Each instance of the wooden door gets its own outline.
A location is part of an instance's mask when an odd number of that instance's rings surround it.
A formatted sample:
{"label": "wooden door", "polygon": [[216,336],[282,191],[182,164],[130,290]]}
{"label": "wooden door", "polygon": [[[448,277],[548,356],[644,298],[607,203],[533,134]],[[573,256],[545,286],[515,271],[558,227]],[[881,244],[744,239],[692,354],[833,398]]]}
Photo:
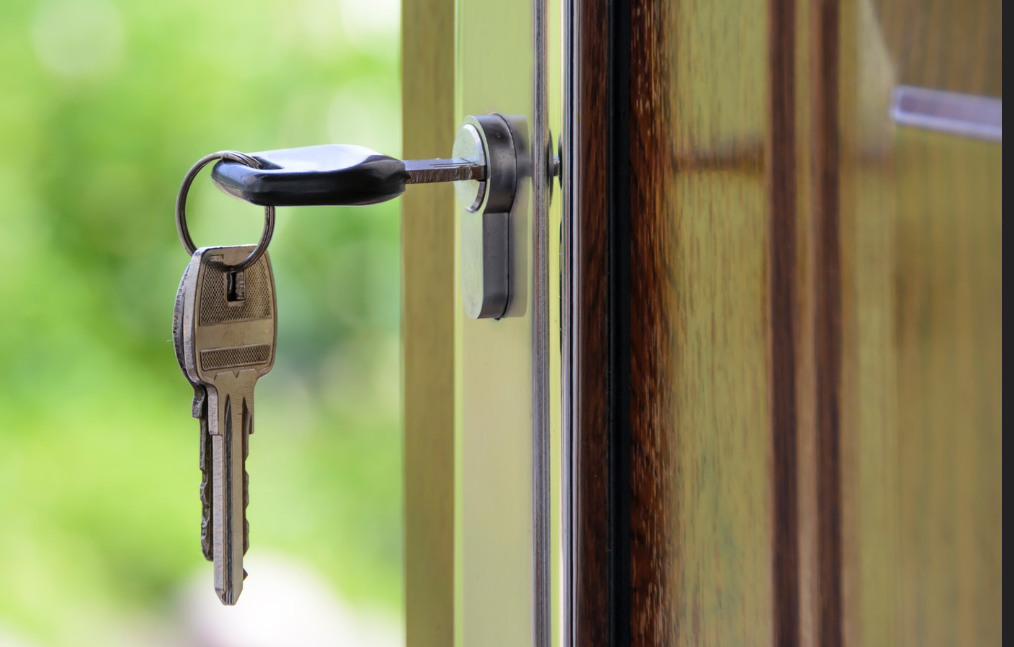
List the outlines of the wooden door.
{"label": "wooden door", "polygon": [[[408,645],[485,644],[498,639],[533,645],[981,645],[1002,641],[1002,144],[960,134],[916,128],[893,111],[902,86],[1002,99],[1002,8],[998,0],[764,0],[573,0],[564,3],[462,0],[404,0],[405,156],[427,156],[449,139],[464,112],[505,111],[517,99],[538,113],[538,90],[505,90],[519,79],[485,77],[483,56],[509,57],[494,30],[530,19],[562,20],[563,41],[548,48],[563,60],[561,83],[544,86],[546,106],[562,101],[562,268],[553,269],[555,221],[545,220],[522,237],[531,260],[544,234],[550,258],[527,274],[528,305],[547,308],[524,325],[522,352],[485,334],[470,337],[454,297],[454,202],[449,188],[421,189],[405,197],[404,226],[407,577]],[[461,387],[466,365],[469,387],[512,377],[513,398],[530,388],[531,399],[493,431],[522,430],[525,462],[471,464],[463,444],[481,438],[464,413],[485,395]],[[467,513],[495,499],[513,521],[496,534],[496,514]],[[508,595],[481,588],[483,573],[507,573]],[[550,345],[546,364],[530,351],[540,338]],[[547,457],[558,484],[538,480]],[[513,68],[531,73],[531,60],[521,55]],[[553,340],[562,344],[562,363],[554,365]],[[549,520],[535,516],[548,495]]]}
{"label": "wooden door", "polygon": [[1001,98],[1001,8],[999,2],[849,2],[636,0],[630,3],[574,3],[569,186],[563,191],[572,201],[570,335],[574,485],[570,619],[574,645],[998,644],[1002,635],[1002,186],[1001,144],[896,126],[891,120],[891,99],[902,84]]}

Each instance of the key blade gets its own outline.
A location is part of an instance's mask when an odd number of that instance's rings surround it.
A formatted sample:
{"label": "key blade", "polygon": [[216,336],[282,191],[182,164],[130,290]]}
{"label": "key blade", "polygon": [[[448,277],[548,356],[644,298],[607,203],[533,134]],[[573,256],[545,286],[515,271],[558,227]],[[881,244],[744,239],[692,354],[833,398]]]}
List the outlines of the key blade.
{"label": "key blade", "polygon": [[234,605],[242,592],[244,575],[243,562],[246,540],[245,498],[245,446],[250,414],[245,393],[253,384],[248,372],[220,377],[220,381],[227,383],[209,389],[209,427],[212,437],[212,500],[212,549],[214,565],[214,583],[216,592],[224,605]]}
{"label": "key blade", "polygon": [[406,184],[434,183],[473,180],[486,180],[486,168],[485,164],[462,159],[428,159],[426,160],[405,160],[405,169],[409,175]]}

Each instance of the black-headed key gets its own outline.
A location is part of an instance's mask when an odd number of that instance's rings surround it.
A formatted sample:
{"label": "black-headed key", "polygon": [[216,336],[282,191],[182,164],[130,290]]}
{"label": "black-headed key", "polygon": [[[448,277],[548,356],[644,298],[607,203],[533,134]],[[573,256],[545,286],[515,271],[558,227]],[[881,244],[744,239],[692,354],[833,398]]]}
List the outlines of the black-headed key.
{"label": "black-headed key", "polygon": [[256,167],[228,159],[221,160],[213,167],[212,177],[219,187],[228,194],[250,203],[263,206],[313,206],[336,205],[352,206],[373,204],[396,198],[404,192],[408,184],[485,180],[487,176],[485,153],[480,150],[474,151],[473,159],[434,159],[402,161],[363,147],[348,145],[320,145],[307,147],[259,152],[249,154],[261,165]]}

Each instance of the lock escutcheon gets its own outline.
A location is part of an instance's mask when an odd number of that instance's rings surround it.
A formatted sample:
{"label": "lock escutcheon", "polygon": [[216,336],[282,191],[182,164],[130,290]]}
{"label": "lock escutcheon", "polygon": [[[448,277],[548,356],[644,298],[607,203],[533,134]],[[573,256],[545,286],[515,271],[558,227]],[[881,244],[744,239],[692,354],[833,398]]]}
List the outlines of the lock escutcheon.
{"label": "lock escutcheon", "polygon": [[495,114],[466,117],[456,139],[453,153],[455,158],[484,163],[487,177],[483,180],[457,181],[455,187],[459,201],[466,211],[461,215],[460,246],[462,296],[465,313],[472,318],[500,318],[506,312],[510,296],[510,220],[518,179],[516,134],[507,118]]}

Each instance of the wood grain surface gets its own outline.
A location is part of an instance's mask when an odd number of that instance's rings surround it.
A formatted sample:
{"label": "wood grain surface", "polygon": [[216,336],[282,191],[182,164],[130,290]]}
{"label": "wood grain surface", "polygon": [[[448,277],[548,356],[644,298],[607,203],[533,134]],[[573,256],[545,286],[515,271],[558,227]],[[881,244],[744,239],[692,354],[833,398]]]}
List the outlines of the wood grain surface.
{"label": "wood grain surface", "polygon": [[613,432],[610,372],[610,327],[614,321],[609,294],[610,237],[609,202],[610,171],[608,146],[610,89],[609,76],[610,46],[607,2],[584,2],[574,4],[572,36],[572,89],[576,115],[571,119],[571,153],[574,160],[574,186],[570,196],[573,282],[569,318],[572,342],[568,353],[572,361],[573,489],[573,543],[570,547],[573,573],[570,627],[574,644],[594,646],[614,644],[615,609],[614,564],[622,559],[613,551],[613,502],[615,489],[626,485],[614,482],[612,464]]}
{"label": "wood grain surface", "polygon": [[[708,2],[634,0],[578,3],[576,153],[575,415],[576,643],[581,644],[688,645],[993,644],[1002,640],[1002,147],[895,127],[887,117],[891,92],[898,83],[997,96],[1002,95],[1001,6],[993,0],[966,3],[938,0]],[[628,127],[629,154],[616,151],[618,127]],[[627,352],[629,374],[615,365]],[[628,76],[614,69],[628,59]]]}
{"label": "wood grain surface", "polygon": [[[633,32],[632,135],[632,402],[633,582],[632,645],[668,645],[794,644],[795,505],[786,498],[794,470],[793,366],[792,303],[794,145],[792,127],[792,8],[790,4],[673,2],[635,2]],[[776,97],[768,91],[774,82],[784,91]]]}
{"label": "wood grain surface", "polygon": [[997,97],[1002,90],[1001,3],[927,0],[840,4],[839,9],[839,239],[841,276],[841,371],[838,395],[841,511],[841,627],[822,630],[840,634],[845,644],[951,645],[998,644],[1002,639],[1002,146],[895,127],[885,117],[893,87],[902,83]]}
{"label": "wood grain surface", "polygon": [[[452,184],[416,185],[402,197],[402,312],[405,491],[405,567],[406,644],[410,647],[445,647],[454,641],[454,317],[457,309],[454,299],[454,215],[456,207]],[[454,0],[402,0],[402,101],[403,157],[412,159],[447,156],[456,132],[454,105]]]}

